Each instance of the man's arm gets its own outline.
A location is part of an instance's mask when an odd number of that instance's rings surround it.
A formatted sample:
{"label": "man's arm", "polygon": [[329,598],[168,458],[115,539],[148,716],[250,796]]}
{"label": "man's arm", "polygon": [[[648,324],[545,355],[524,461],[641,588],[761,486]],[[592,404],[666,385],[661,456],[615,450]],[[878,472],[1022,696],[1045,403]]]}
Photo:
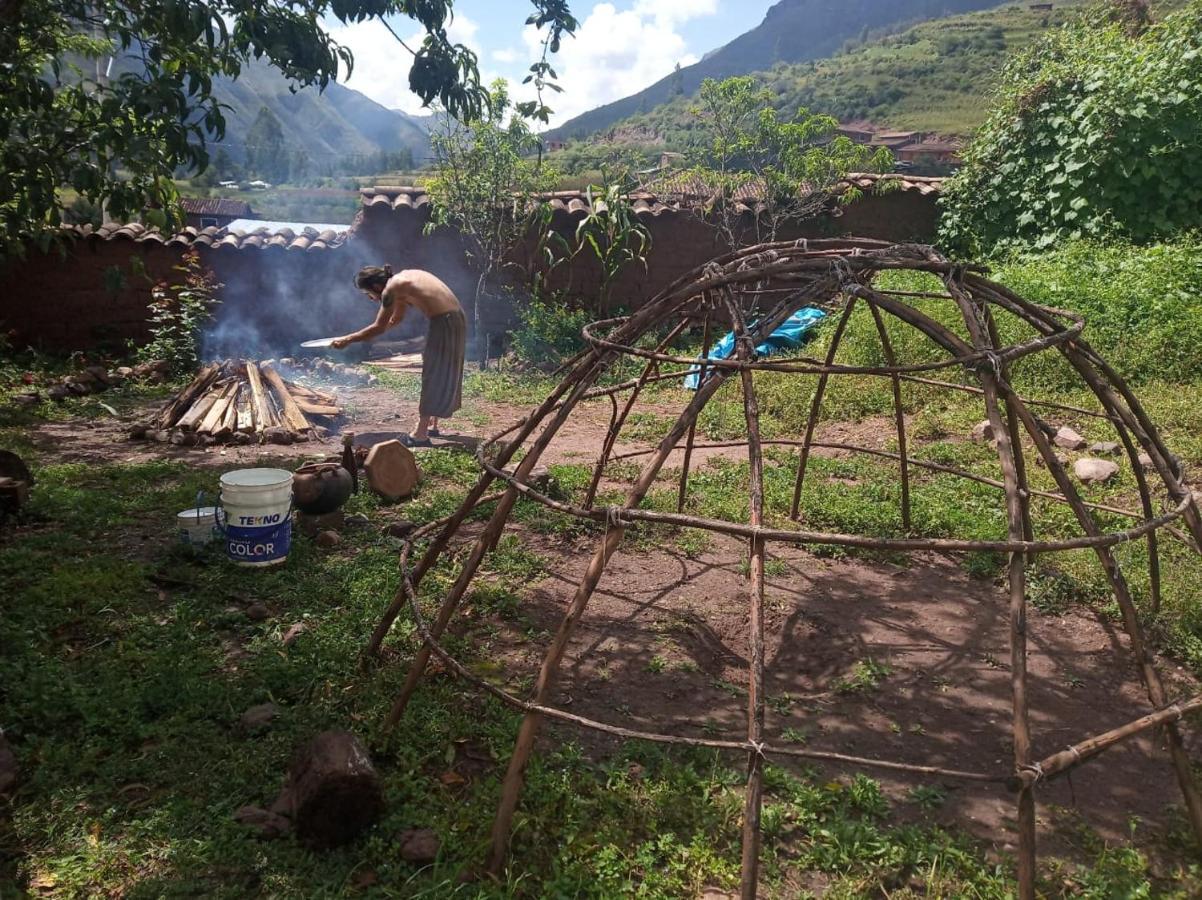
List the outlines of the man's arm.
{"label": "man's arm", "polygon": [[336,339],[331,346],[337,349],[342,349],[352,343],[370,340],[380,335],[400,322],[404,315],[406,305],[397,302],[391,292],[386,290],[383,296],[378,313],[372,324],[358,331]]}

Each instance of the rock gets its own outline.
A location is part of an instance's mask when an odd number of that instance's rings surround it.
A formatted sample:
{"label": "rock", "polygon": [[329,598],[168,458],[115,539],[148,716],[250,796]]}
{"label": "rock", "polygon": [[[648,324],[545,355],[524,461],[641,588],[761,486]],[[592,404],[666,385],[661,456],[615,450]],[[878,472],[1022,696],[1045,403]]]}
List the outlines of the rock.
{"label": "rock", "polygon": [[202,435],[192,432],[180,430],[171,431],[170,438],[170,443],[174,445],[187,447],[200,445],[202,442]]}
{"label": "rock", "polygon": [[[1067,468],[1070,461],[1067,455],[1059,452],[1055,452],[1054,457],[1062,468]],[[1042,455],[1035,455],[1034,458],[1037,465],[1046,468],[1046,464]]]}
{"label": "rock", "polygon": [[307,625],[302,622],[294,624],[287,629],[282,638],[282,641],[285,646],[289,646],[295,642],[307,629]]}
{"label": "rock", "polygon": [[263,433],[265,442],[276,444],[290,444],[292,440],[290,433],[285,429],[281,427],[267,427]]}
{"label": "rock", "polygon": [[101,366],[89,366],[84,371],[98,382],[106,386],[112,386],[112,379],[105,367]]}
{"label": "rock", "polygon": [[342,539],[341,535],[334,531],[328,530],[319,533],[314,542],[320,547],[328,549],[336,548],[342,543]]}
{"label": "rock", "polygon": [[424,865],[433,863],[437,858],[441,847],[441,843],[435,832],[427,827],[403,830],[398,837],[398,848],[401,858],[407,862]]}
{"label": "rock", "polygon": [[1087,441],[1078,433],[1068,426],[1061,426],[1057,431],[1053,439],[1056,445],[1068,450],[1077,451],[1084,449],[1087,445]]}
{"label": "rock", "polygon": [[734,900],[738,896],[734,893],[722,890],[716,887],[708,886],[703,888],[698,900]]}
{"label": "rock", "polygon": [[288,833],[291,829],[291,822],[286,818],[276,813],[254,806],[243,806],[234,813],[234,820],[255,830],[260,838],[267,839],[275,839]]}
{"label": "rock", "polygon": [[16,757],[8,743],[3,731],[0,731],[0,797],[11,795],[15,789],[18,781],[19,769]]}
{"label": "rock", "polygon": [[1156,466],[1148,453],[1142,451],[1137,455],[1138,462],[1144,471],[1154,471]]}
{"label": "rock", "polygon": [[70,394],[78,396],[84,396],[93,392],[91,387],[84,383],[78,381],[68,380],[64,385]]}
{"label": "rock", "polygon": [[72,395],[72,391],[65,384],[55,384],[48,389],[47,394],[51,400],[60,402]]}
{"label": "rock", "polygon": [[17,406],[27,408],[39,404],[42,400],[40,393],[36,392],[30,392],[13,396],[13,401]]}
{"label": "rock", "polygon": [[115,371],[116,374],[124,378],[128,378],[134,374],[134,368],[127,366],[120,366]]}
{"label": "rock", "polygon": [[291,804],[293,825],[299,838],[311,847],[322,848],[341,846],[355,839],[378,818],[383,808],[383,793],[380,779],[363,744],[353,734],[343,731],[327,731],[318,735],[295,754],[283,796],[276,802]]}
{"label": "rock", "polygon": [[280,711],[276,704],[268,702],[251,707],[244,712],[239,721],[239,725],[247,732],[255,733],[266,729],[273,719],[277,717]]}
{"label": "rock", "polygon": [[1087,447],[1087,452],[1106,455],[1118,455],[1122,449],[1119,443],[1111,441],[1105,442],[1094,442]]}
{"label": "rock", "polygon": [[362,527],[369,526],[371,522],[370,518],[364,514],[360,513],[355,513],[345,517],[344,524],[351,527]]}
{"label": "rock", "polygon": [[976,442],[988,442],[993,440],[993,431],[991,423],[988,419],[978,423],[972,428],[971,435],[971,439]]}
{"label": "rock", "polygon": [[412,532],[416,526],[411,522],[402,520],[397,522],[390,523],[383,528],[383,532],[386,536],[398,538],[404,538]]}
{"label": "rock", "polygon": [[270,611],[268,607],[260,601],[256,601],[248,606],[244,612],[248,620],[257,622],[264,621],[270,617]]}
{"label": "rock", "polygon": [[1119,472],[1119,466],[1112,461],[1088,457],[1077,460],[1074,464],[1073,471],[1077,478],[1086,484],[1101,483],[1113,478]]}
{"label": "rock", "polygon": [[345,520],[344,512],[340,509],[332,512],[320,515],[311,515],[306,513],[298,512],[296,516],[297,528],[308,537],[317,539],[321,533],[343,527]]}

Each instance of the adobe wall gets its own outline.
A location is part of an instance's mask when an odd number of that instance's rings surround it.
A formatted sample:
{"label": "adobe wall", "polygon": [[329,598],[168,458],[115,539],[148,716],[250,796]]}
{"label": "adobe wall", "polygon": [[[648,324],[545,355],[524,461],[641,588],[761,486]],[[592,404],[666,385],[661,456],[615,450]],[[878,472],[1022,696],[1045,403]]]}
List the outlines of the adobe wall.
{"label": "adobe wall", "polygon": [[[458,235],[445,230],[426,236],[424,212],[365,208],[352,236],[339,247],[317,250],[245,247],[200,248],[202,258],[224,284],[209,353],[290,353],[301,340],[344,333],[368,325],[377,309],[352,287],[352,277],[361,265],[389,263],[395,268],[424,268],[446,281],[465,304],[470,322],[476,280]],[[110,240],[90,238],[78,241],[67,253],[30,251],[27,259],[0,268],[0,330],[13,333],[13,344],[62,351],[110,346],[145,338],[150,288],[154,280],[174,280],[182,248],[118,238]],[[672,281],[726,250],[713,229],[691,213],[667,211],[643,218],[653,237],[647,266],[630,266],[611,289],[611,305],[635,308]],[[880,195],[870,194],[830,216],[780,234],[780,238],[852,235],[899,241],[933,242],[939,218],[934,194],[898,191]],[[583,253],[570,264],[561,266],[550,275],[548,285],[595,304],[600,284],[600,263]],[[481,309],[484,329],[498,346],[515,317],[512,303],[507,300],[491,300]],[[388,336],[393,340],[422,333],[426,323],[417,315]],[[554,224],[567,237],[574,231],[575,222],[564,213]],[[131,258],[141,261],[146,276],[134,275]],[[105,276],[111,269],[123,273],[120,285]]]}

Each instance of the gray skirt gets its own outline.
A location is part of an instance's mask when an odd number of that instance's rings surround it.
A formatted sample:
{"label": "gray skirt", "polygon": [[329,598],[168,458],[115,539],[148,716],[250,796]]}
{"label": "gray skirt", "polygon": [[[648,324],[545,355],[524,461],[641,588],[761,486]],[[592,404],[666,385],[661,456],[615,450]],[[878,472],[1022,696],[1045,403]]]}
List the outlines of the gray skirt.
{"label": "gray skirt", "polygon": [[429,329],[424,350],[419,414],[425,416],[446,417],[451,415],[461,407],[461,396],[466,338],[466,321],[462,310],[453,310],[430,319]]}

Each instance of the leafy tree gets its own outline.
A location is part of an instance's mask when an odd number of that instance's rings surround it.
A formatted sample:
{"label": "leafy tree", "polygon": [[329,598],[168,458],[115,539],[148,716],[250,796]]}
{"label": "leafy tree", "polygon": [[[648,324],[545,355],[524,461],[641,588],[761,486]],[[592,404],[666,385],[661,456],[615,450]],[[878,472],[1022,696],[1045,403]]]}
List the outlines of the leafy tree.
{"label": "leafy tree", "polygon": [[[402,15],[418,22],[426,34],[413,53],[408,85],[427,105],[436,101],[453,115],[471,120],[487,107],[488,91],[480,82],[475,54],[446,35],[454,0],[185,0],[0,0],[0,235],[0,257],[19,252],[30,238],[48,247],[63,216],[59,190],[69,186],[90,202],[104,205],[115,219],[145,214],[149,222],[162,225],[179,213],[172,176],[177,170],[202,171],[208,162],[205,140],[224,136],[224,113],[212,91],[215,77],[235,77],[250,59],[266,58],[297,87],[324,86],[353,61],[351,53],[332,39],[322,22],[347,23]],[[538,91],[537,99],[520,105],[521,113],[546,121],[550,111],[542,100],[544,89],[558,90],[547,56],[557,51],[562,36],[578,27],[566,0],[531,0],[534,9],[527,21],[543,34],[543,56],[531,66],[529,79]]]}
{"label": "leafy tree", "polygon": [[[782,121],[772,106],[773,94],[748,75],[721,80],[705,79],[691,112],[701,131],[700,145],[689,154],[691,166],[685,171],[686,179],[702,187],[710,199],[706,212],[729,246],[738,246],[750,238],[755,242],[773,239],[782,223],[812,217],[832,200],[834,186],[851,171],[889,171],[894,160],[886,149],[873,150],[836,134],[837,119],[800,108],[791,120]],[[739,198],[750,195],[761,202],[749,230],[742,214],[735,208]]]}
{"label": "leafy tree", "polygon": [[246,142],[247,166],[253,174],[274,181],[285,181],[288,176],[288,160],[282,124],[272,110],[266,106],[262,106],[247,134]]}
{"label": "leafy tree", "polygon": [[534,228],[545,234],[545,224],[538,219],[550,209],[539,201],[539,194],[553,190],[558,175],[534,155],[540,142],[525,119],[513,113],[504,80],[497,80],[491,85],[489,98],[479,119],[470,128],[450,116],[439,116],[431,138],[435,172],[427,187],[433,208],[427,231],[446,225],[460,232],[478,276],[474,294],[473,315],[479,358],[483,365],[486,350],[481,335],[481,306],[486,297],[504,290],[503,274],[514,265],[513,253]]}
{"label": "leafy tree", "polygon": [[1015,56],[1005,68],[992,112],[965,153],[965,164],[944,195],[943,232],[948,244],[974,252],[1007,242],[1045,248],[1065,239],[1118,234],[1140,242],[1197,226],[1202,195],[1196,164],[1202,145],[1202,0],[1192,0],[1185,7],[1146,30],[1127,4],[1049,35],[1043,43]]}

